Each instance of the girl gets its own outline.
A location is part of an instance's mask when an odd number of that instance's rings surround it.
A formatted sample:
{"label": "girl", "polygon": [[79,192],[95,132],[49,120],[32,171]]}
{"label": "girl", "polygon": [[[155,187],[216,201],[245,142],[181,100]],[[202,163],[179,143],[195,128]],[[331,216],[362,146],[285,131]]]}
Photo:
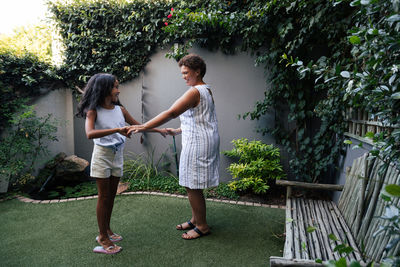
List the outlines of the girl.
{"label": "girl", "polygon": [[[85,117],[85,130],[88,139],[93,139],[94,143],[94,147],[91,161],[90,176],[95,178],[98,190],[98,198],[96,212],[99,230],[99,235],[95,238],[101,246],[97,246],[93,251],[97,253],[114,254],[121,251],[122,247],[115,245],[114,243],[122,240],[123,237],[113,232],[110,227],[110,221],[116,193],[120,177],[123,175],[123,150],[128,128],[125,124],[135,125],[139,124],[120,103],[118,97],[120,92],[118,88],[119,83],[114,75],[101,73],[95,75],[90,78],[84,90],[83,96],[79,104],[77,116]],[[154,129],[165,137],[165,131]]]}

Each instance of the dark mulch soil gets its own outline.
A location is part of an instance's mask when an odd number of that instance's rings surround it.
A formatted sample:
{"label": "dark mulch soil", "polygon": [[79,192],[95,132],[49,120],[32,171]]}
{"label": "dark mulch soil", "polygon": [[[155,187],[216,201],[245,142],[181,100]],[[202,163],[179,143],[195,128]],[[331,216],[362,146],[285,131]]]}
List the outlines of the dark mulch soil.
{"label": "dark mulch soil", "polygon": [[240,195],[239,201],[246,201],[259,203],[271,205],[279,205],[284,206],[286,203],[286,188],[281,186],[271,185],[270,186],[270,187],[265,194],[260,195],[252,194],[245,194],[241,196]]}
{"label": "dark mulch soil", "polygon": [[[279,205],[283,206],[286,205],[286,187],[274,185],[271,185],[269,189],[266,193],[262,195],[250,194],[245,194],[240,197],[239,201],[247,201],[260,203],[264,204],[275,205]],[[328,200],[332,200],[332,192],[324,190],[310,190],[298,188],[292,188],[292,197],[301,197],[309,199]]]}

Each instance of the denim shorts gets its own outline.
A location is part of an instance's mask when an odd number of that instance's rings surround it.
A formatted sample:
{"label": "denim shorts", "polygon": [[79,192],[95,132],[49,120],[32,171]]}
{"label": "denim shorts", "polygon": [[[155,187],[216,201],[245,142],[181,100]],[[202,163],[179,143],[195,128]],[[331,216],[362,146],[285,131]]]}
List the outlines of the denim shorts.
{"label": "denim shorts", "polygon": [[94,178],[108,178],[111,176],[118,177],[122,177],[123,173],[123,147],[117,150],[113,148],[109,147],[105,147],[97,145],[94,145],[91,162],[90,172],[90,176]]}

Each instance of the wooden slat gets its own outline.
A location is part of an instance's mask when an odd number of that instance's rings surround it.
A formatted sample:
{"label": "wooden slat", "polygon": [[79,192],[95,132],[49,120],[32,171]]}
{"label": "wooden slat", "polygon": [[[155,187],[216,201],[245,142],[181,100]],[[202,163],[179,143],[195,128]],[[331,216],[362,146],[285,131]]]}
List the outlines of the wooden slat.
{"label": "wooden slat", "polygon": [[[320,242],[323,240],[323,234],[320,229],[319,229],[315,231],[315,233],[317,237],[318,242],[315,243],[315,249],[316,251],[320,251],[321,256],[321,260],[325,260],[329,258],[329,253],[327,250],[326,245],[324,242]],[[308,200],[310,211],[311,215],[314,219],[318,228],[320,227],[318,220],[318,215],[315,210],[313,201],[312,200]]]}
{"label": "wooden slat", "polygon": [[346,179],[343,191],[340,196],[338,205],[339,209],[344,215],[345,219],[347,219],[346,216],[346,212],[348,208],[350,200],[356,181],[356,167],[359,163],[359,159],[355,159],[353,163],[349,173]]}
{"label": "wooden slat", "polygon": [[366,203],[365,205],[366,209],[364,212],[364,218],[362,221],[359,232],[355,236],[357,241],[361,246],[361,242],[363,242],[364,238],[367,234],[372,219],[373,219],[375,207],[375,204],[380,193],[381,187],[381,182],[378,177],[377,173],[380,166],[383,163],[379,161],[375,161],[373,165],[372,169],[369,175],[371,177],[367,186],[367,193],[365,201]]}
{"label": "wooden slat", "polygon": [[[334,211],[342,228],[343,228],[344,232],[346,235],[348,239],[349,244],[351,247],[359,252],[360,251],[356,242],[350,230],[350,229],[344,219],[336,205],[332,205]],[[361,256],[357,253],[355,256],[358,261],[362,261],[362,260]]]}
{"label": "wooden slat", "polygon": [[[385,234],[382,234],[374,238],[371,236],[367,236],[367,242],[369,243],[370,253],[371,257],[376,261],[380,261],[385,247],[389,243],[393,236]],[[374,218],[371,223],[371,232],[376,232],[379,228],[380,225],[383,226],[389,225],[389,222],[377,218],[378,216],[382,216],[385,211],[385,204],[379,197],[379,201],[377,202],[377,206],[374,213]],[[383,182],[385,184],[391,184],[396,183],[397,177],[397,172],[395,168],[391,168],[389,167],[384,177]],[[373,226],[373,231],[372,229]]]}
{"label": "wooden slat", "polygon": [[273,267],[291,267],[289,266],[295,267],[304,266],[315,267],[319,267],[324,265],[317,263],[316,262],[312,260],[296,259],[290,259],[279,257],[271,256],[270,259],[270,266]]}
{"label": "wooden slat", "polygon": [[357,210],[355,225],[353,232],[356,236],[361,226],[361,222],[363,218],[364,214],[364,210],[365,194],[367,184],[368,176],[368,161],[366,158],[364,161],[363,175],[364,179],[361,180],[361,188],[359,192],[359,203],[357,209]]}
{"label": "wooden slat", "polygon": [[276,185],[287,186],[293,186],[310,189],[317,189],[326,190],[339,191],[343,190],[344,185],[328,184],[322,184],[310,183],[293,181],[283,180],[277,180],[276,183]]}
{"label": "wooden slat", "polygon": [[375,171],[374,176],[371,176],[371,186],[372,194],[368,204],[367,209],[365,213],[364,219],[362,223],[361,228],[357,236],[357,240],[360,245],[363,241],[368,256],[373,250],[373,246],[366,237],[372,236],[375,231],[375,227],[373,222],[377,205],[379,206],[378,201],[381,190],[383,183],[384,177],[379,177],[378,172],[379,167],[382,165],[382,162],[378,161],[375,167]]}
{"label": "wooden slat", "polygon": [[[318,241],[315,231],[314,231],[310,233],[307,233],[307,240],[310,253],[310,258],[313,259],[322,259],[321,251],[317,250],[315,245]],[[312,217],[310,211],[309,201],[304,201],[304,205],[302,210],[306,224],[310,226],[316,226],[316,222],[315,218]]]}
{"label": "wooden slat", "polygon": [[[302,198],[297,198],[296,201],[297,209],[298,213],[299,231],[299,236],[300,244],[302,248],[301,259],[310,259],[310,256],[309,243],[306,236],[307,232],[306,230],[308,226],[305,219],[304,219],[303,215],[304,199]],[[305,244],[304,248],[303,244]]]}
{"label": "wooden slat", "polygon": [[328,221],[328,220],[325,213],[319,208],[318,200],[309,200],[313,202],[313,207],[317,216],[319,220],[319,229],[321,233],[321,243],[323,243],[327,254],[325,259],[322,260],[340,259],[339,258],[337,253],[333,251],[333,249],[329,239],[328,236],[331,233],[329,227],[326,222]]}
{"label": "wooden slat", "polygon": [[302,258],[301,251],[301,241],[299,237],[299,227],[300,223],[298,221],[297,210],[296,199],[292,199],[292,217],[294,220],[295,225],[293,233],[294,233],[294,239],[293,237],[294,247],[294,252],[295,258],[300,259]]}
{"label": "wooden slat", "polygon": [[[339,222],[340,218],[337,217],[333,207],[336,204],[331,201],[324,201],[320,203],[324,206],[323,207],[331,216],[328,217],[329,221],[329,224],[331,227],[333,234],[339,239],[342,244],[348,243],[348,239],[349,239],[345,233],[345,232],[342,227],[342,224],[345,224],[345,222]],[[354,253],[356,252],[352,252],[346,257],[349,263],[353,260],[357,259],[356,255]],[[353,248],[356,249],[358,248]]]}
{"label": "wooden slat", "polygon": [[329,239],[328,234],[333,234],[339,238],[338,233],[335,228],[335,225],[331,223],[332,219],[332,213],[330,213],[329,209],[328,211],[323,203],[328,201],[317,200],[315,200],[316,204],[317,205],[321,213],[323,220],[321,221],[325,226],[327,235],[324,238],[329,244],[333,252],[333,256],[336,260],[340,259],[340,257],[339,253],[334,251],[334,249],[338,243],[333,241]]}
{"label": "wooden slat", "polygon": [[292,211],[292,205],[291,200],[289,197],[286,201],[286,220],[285,224],[286,232],[286,236],[284,250],[283,256],[286,258],[292,258],[294,257],[293,248],[294,250],[293,235],[294,237],[293,230],[293,221],[289,221],[293,219],[291,209]]}

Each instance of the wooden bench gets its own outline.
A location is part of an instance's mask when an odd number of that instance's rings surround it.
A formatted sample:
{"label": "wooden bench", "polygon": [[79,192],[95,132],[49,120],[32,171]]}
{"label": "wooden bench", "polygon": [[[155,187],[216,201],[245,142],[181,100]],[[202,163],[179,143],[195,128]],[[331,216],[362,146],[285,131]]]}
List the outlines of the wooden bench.
{"label": "wooden bench", "polygon": [[[342,257],[333,249],[340,244],[347,244],[355,250],[346,257],[347,263],[356,260],[363,264],[372,261],[379,262],[385,257],[384,248],[395,236],[381,235],[374,238],[373,235],[384,222],[376,217],[384,215],[384,203],[379,197],[383,184],[400,182],[400,175],[398,170],[391,165],[383,175],[378,174],[379,167],[383,164],[378,160],[368,160],[366,154],[354,161],[352,167],[347,171],[345,185],[333,185],[305,183],[281,180],[277,181],[278,185],[287,186],[286,213],[286,236],[283,257],[270,256],[270,266],[322,266],[314,261],[319,258],[323,261],[340,259]],[[311,189],[337,190],[342,191],[338,204],[330,201],[292,197],[292,187],[299,187]],[[340,241],[334,241],[329,238],[329,234],[334,234]],[[315,227],[314,231],[306,231],[310,227]],[[400,251],[399,246],[395,249],[395,253]],[[363,250],[360,250],[362,244]]]}

